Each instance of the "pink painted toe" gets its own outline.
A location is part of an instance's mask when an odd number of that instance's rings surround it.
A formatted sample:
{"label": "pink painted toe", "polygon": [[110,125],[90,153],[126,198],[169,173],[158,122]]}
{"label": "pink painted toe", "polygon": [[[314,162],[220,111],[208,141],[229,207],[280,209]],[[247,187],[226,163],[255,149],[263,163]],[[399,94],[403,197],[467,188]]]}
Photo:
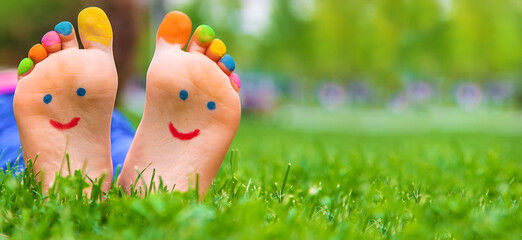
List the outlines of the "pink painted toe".
{"label": "pink painted toe", "polygon": [[241,83],[240,78],[236,73],[232,73],[231,75],[230,73],[229,79],[230,77],[230,81],[233,87],[236,91],[236,92],[240,92],[239,91],[241,87]]}
{"label": "pink painted toe", "polygon": [[61,41],[59,36],[57,32],[53,31],[49,31],[49,32],[45,34],[42,38],[42,44],[47,51],[49,53],[53,53],[58,51],[61,50]]}
{"label": "pink painted toe", "polygon": [[53,46],[53,45],[61,43],[61,41],[58,34],[54,31],[49,31],[49,32],[45,34],[42,38],[42,44],[45,46]]}

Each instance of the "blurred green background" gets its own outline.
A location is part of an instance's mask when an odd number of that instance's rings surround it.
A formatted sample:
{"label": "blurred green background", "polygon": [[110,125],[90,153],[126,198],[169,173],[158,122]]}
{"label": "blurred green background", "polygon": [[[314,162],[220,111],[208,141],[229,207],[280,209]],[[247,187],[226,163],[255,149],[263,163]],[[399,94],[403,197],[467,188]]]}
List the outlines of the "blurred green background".
{"label": "blurred green background", "polygon": [[[115,54],[121,82],[121,92],[127,92],[123,102],[136,101],[140,93],[126,88],[128,82],[142,84],[153,53],[155,32],[164,14],[172,10],[180,10],[192,17],[194,29],[200,24],[211,25],[226,43],[230,54],[234,57],[245,87],[244,108],[253,110],[270,111],[282,103],[317,104],[336,109],[348,106],[382,106],[400,110],[409,106],[427,103],[462,106],[465,110],[487,105],[516,107],[522,61],[520,42],[522,38],[522,2],[509,0],[418,0],[329,0],[325,1],[313,0],[152,0],[148,1],[126,0],[105,1],[69,0],[20,0],[0,2],[0,13],[4,19],[0,23],[0,66],[14,68],[26,54],[28,49],[59,21],[68,20],[76,25],[76,15],[85,6],[96,5],[107,11],[115,32]],[[139,108],[139,102],[129,104],[129,108]]]}

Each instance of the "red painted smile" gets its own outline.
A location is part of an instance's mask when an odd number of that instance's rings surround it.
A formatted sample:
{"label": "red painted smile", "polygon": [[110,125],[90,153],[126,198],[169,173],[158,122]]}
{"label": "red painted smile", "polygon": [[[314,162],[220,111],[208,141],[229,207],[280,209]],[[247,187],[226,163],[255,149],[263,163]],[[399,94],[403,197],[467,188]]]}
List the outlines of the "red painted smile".
{"label": "red painted smile", "polygon": [[174,127],[172,123],[169,123],[169,129],[171,133],[174,137],[179,139],[182,140],[189,140],[194,138],[199,135],[200,131],[199,129],[195,129],[194,131],[187,133],[181,133]]}
{"label": "red painted smile", "polygon": [[75,127],[78,123],[80,119],[79,117],[75,117],[77,118],[73,118],[70,122],[63,124],[59,122],[55,121],[51,119],[50,122],[50,124],[54,127],[59,130],[66,130]]}

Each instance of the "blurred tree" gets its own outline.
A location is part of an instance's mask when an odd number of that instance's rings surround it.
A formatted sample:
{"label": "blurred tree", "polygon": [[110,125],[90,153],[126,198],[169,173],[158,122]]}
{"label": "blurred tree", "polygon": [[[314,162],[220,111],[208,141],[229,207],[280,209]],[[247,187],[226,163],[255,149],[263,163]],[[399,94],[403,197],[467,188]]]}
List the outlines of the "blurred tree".
{"label": "blurred tree", "polygon": [[[135,19],[137,14],[136,2],[133,0],[115,0],[111,1],[91,0],[49,0],[45,1],[37,0],[21,0],[17,1],[4,1],[0,2],[0,15],[4,16],[5,21],[0,22],[0,43],[0,66],[16,67],[20,60],[27,56],[27,52],[34,44],[38,43],[43,35],[48,31],[52,30],[58,22],[66,20],[77,26],[77,15],[84,7],[93,6],[101,7],[107,14],[113,27],[114,37],[114,56],[118,71],[119,79],[121,86],[125,85],[125,81],[134,73],[134,69],[133,62],[135,50],[135,44],[139,27]],[[119,88],[120,91],[125,88]]]}
{"label": "blurred tree", "polygon": [[271,70],[291,75],[307,75],[313,80],[318,81],[324,78],[343,82],[352,79],[365,78],[392,88],[400,85],[402,76],[409,75],[423,80],[437,78],[442,76],[449,80],[465,78],[474,81],[484,81],[508,75],[520,74],[518,67],[522,62],[519,44],[521,37],[521,2],[513,1],[433,0],[414,1],[410,0],[330,0],[326,1],[315,1],[316,7],[312,18],[304,21],[295,17],[289,9],[292,1],[275,1],[271,27],[255,54],[244,54],[243,57],[256,56],[265,71]]}
{"label": "blurred tree", "polygon": [[21,59],[27,56],[27,52],[34,44],[38,43],[43,35],[48,31],[52,30],[57,23],[64,20],[68,20],[75,24],[77,20],[77,15],[81,8],[80,0],[48,0],[44,1],[38,0],[22,0],[12,1],[4,0],[0,2],[0,15],[3,19],[0,23],[0,66],[5,66],[16,67]]}
{"label": "blurred tree", "polygon": [[[392,89],[400,86],[404,78],[427,80],[441,78],[449,82],[460,79],[472,81],[487,81],[498,78],[521,76],[522,59],[520,43],[522,39],[522,2],[509,0],[374,0],[265,0],[271,10],[267,16],[269,23],[265,30],[254,33],[248,31],[255,23],[244,21],[246,6],[255,0],[176,0],[166,2],[168,11],[176,9],[184,11],[193,19],[194,29],[200,24],[209,24],[215,29],[218,37],[223,39],[229,47],[229,52],[236,60],[239,69],[249,71],[261,71],[294,78],[305,79],[312,83],[325,79],[342,82],[353,80],[368,80],[383,87]],[[16,1],[1,1],[0,14],[7,20],[0,22],[0,64],[15,66],[31,45],[58,21],[65,19],[75,20],[80,7],[79,0],[21,0]],[[137,61],[143,76],[152,55],[153,36],[156,28],[154,23],[139,35],[140,43]]]}

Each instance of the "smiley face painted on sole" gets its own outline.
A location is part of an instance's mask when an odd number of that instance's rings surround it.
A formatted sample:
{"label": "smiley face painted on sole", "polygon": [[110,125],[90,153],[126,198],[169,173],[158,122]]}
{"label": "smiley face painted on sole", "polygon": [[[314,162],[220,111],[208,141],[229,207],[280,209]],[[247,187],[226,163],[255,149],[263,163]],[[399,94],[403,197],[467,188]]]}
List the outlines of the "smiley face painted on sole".
{"label": "smiley face painted on sole", "polygon": [[52,126],[57,129],[61,131],[62,130],[66,130],[74,127],[79,124],[78,123],[80,119],[79,117],[76,117],[67,123],[61,123],[57,121],[52,120],[52,119],[49,121],[51,125]]}
{"label": "smiley face painted on sole", "polygon": [[[79,170],[90,179],[104,179],[100,182],[103,192],[107,192],[111,186],[113,171],[111,156],[111,121],[117,91],[118,79],[112,51],[112,30],[107,16],[101,9],[94,7],[83,9],[77,19],[80,28],[76,28],[73,24],[65,19],[47,32],[39,43],[35,43],[18,67],[18,82],[13,99],[13,111],[18,128],[23,155],[23,159],[26,164],[33,162],[33,172],[42,183],[42,190],[44,194],[52,184],[56,175],[66,176]],[[79,47],[77,36],[80,37],[83,48]],[[89,193],[91,188],[83,189]]]}
{"label": "smiley face painted on sole", "polygon": [[[70,120],[70,121],[63,123],[50,118],[49,123],[49,124],[55,128],[61,131],[70,129],[78,125],[79,121],[80,121],[80,117],[75,117]],[[51,104],[53,98],[51,94],[46,94],[43,98],[43,102],[47,105]],[[86,92],[86,90],[85,89],[80,87],[76,91],[76,95],[80,97],[81,97],[85,96]]]}
{"label": "smiley face painted on sole", "polygon": [[143,116],[117,182],[124,186],[144,187],[152,185],[151,178],[157,184],[160,178],[164,186],[173,187],[175,191],[186,191],[190,189],[199,189],[200,197],[209,188],[225,157],[239,125],[241,114],[241,108],[239,95],[240,79],[231,72],[235,70],[235,64],[229,55],[222,62],[227,50],[223,41],[215,38],[215,32],[207,25],[199,26],[191,38],[191,20],[187,15],[174,11],[166,15],[158,31],[154,56],[147,72],[146,87],[146,98]]}
{"label": "smiley face painted on sole", "polygon": [[[168,128],[173,137],[174,137],[180,140],[190,140],[196,137],[200,134],[201,131],[199,129],[195,129],[192,131],[185,133],[179,132],[173,124],[172,122],[169,122]],[[189,95],[188,91],[183,89],[179,93],[179,97],[183,102],[187,100],[189,96]],[[209,111],[213,111],[216,110],[216,103],[213,101],[208,101],[206,105],[206,107]],[[185,103],[188,104],[192,104],[190,103]],[[202,107],[200,106],[195,106],[198,107]]]}

